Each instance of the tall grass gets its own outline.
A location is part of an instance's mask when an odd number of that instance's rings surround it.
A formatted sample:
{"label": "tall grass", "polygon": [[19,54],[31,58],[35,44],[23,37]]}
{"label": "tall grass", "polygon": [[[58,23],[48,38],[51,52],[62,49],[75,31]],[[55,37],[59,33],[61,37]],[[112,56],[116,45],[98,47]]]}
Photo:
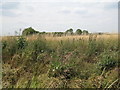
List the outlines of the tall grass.
{"label": "tall grass", "polygon": [[[118,56],[119,52],[118,47],[118,40],[117,35],[82,35],[80,36],[64,36],[60,37],[46,36],[40,36],[18,37],[8,37],[10,38],[3,37],[2,41],[2,45],[3,65],[3,87],[26,88],[96,88],[100,87],[104,88],[110,85],[115,80],[119,77],[117,76],[118,68]],[[117,87],[119,83],[117,82],[110,86],[111,87]],[[116,75],[112,74],[116,72]]]}

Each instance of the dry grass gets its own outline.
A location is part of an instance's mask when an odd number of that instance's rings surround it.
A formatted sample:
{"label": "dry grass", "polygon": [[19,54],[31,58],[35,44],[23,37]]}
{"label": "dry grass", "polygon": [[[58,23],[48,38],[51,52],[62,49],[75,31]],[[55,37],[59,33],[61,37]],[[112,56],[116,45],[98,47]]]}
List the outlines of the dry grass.
{"label": "dry grass", "polygon": [[[40,37],[42,38],[43,37],[47,40],[52,41],[61,40],[65,40],[70,39],[68,40],[77,39],[88,39],[90,35],[75,35],[65,36],[57,37],[56,35],[56,37],[45,35]],[[106,39],[110,39],[112,36],[112,39],[117,39],[118,38],[118,34],[105,34],[101,35],[93,35],[93,37],[96,37],[98,39],[104,39],[102,38]],[[29,40],[34,40],[38,38],[40,36],[36,35],[32,35],[34,36],[27,36],[26,39]]]}
{"label": "dry grass", "polygon": [[[40,35],[42,36],[37,35],[34,35],[25,37],[26,39],[26,40],[30,41],[28,40],[35,40],[39,37],[44,38],[49,41],[61,40],[65,40],[70,39],[68,40],[77,39],[88,39],[90,35],[72,35],[66,36],[56,37],[58,36],[53,37],[53,35]],[[105,34],[101,35],[94,35],[92,36],[98,39],[104,39],[102,38],[106,39],[110,39],[112,36],[112,39],[117,39],[118,38],[118,34]],[[8,40],[15,37],[11,36],[4,36],[0,38],[2,38],[2,40]]]}
{"label": "dry grass", "polygon": [[[7,87],[12,88],[10,87],[19,88],[84,88],[113,87],[113,86],[117,87],[118,84],[116,82],[118,81],[117,72],[117,65],[118,43],[117,38],[118,40],[118,35],[116,34],[105,34],[101,35],[79,35],[63,36],[59,37],[57,36],[53,37],[52,35],[37,35],[29,36],[25,37],[26,40],[13,36],[2,37],[3,42],[2,45],[2,58],[4,63],[2,67],[3,67],[3,80],[2,84],[5,89]],[[23,47],[20,46],[22,45]]]}

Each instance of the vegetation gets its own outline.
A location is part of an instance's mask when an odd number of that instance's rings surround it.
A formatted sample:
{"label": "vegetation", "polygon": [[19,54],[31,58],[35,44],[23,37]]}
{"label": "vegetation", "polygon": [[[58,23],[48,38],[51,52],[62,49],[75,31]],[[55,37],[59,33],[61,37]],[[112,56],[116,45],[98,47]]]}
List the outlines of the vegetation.
{"label": "vegetation", "polygon": [[76,34],[81,35],[82,34],[82,30],[81,29],[77,29],[76,32]]}
{"label": "vegetation", "polygon": [[86,36],[89,32],[87,30],[83,30],[83,34],[86,34]]}
{"label": "vegetation", "polygon": [[40,32],[36,31],[31,27],[28,28],[24,29],[22,33],[22,35],[26,35],[24,36],[31,35],[32,35]]}
{"label": "vegetation", "polygon": [[73,29],[71,29],[73,28],[69,29],[64,33],[67,34],[72,35],[73,33]]}
{"label": "vegetation", "polygon": [[[44,35],[48,35],[52,34],[54,36],[60,36],[58,37],[69,35],[78,35],[85,34],[86,35],[90,33],[86,30],[83,30],[83,31],[80,29],[78,29],[74,32],[76,33],[74,33],[72,28],[69,29],[64,32],[54,32],[50,33],[44,32],[46,31],[40,32],[35,30],[31,27],[27,27],[29,28],[25,28],[22,33],[23,36],[25,36],[37,34]],[[15,35],[17,35],[18,33],[19,32],[15,31]],[[19,34],[19,35],[20,35],[21,34]]]}
{"label": "vegetation", "polygon": [[53,36],[62,36],[64,33],[65,32],[53,32]]}
{"label": "vegetation", "polygon": [[[118,66],[119,62],[118,59],[118,55],[120,52],[118,48],[118,40],[117,35],[92,35],[68,36],[54,37],[52,34],[51,36],[47,35],[42,35],[40,34],[33,36],[3,37],[2,41],[2,45],[3,71],[3,79],[2,83],[4,88],[118,88],[120,83],[119,80],[118,75],[118,71],[119,67]],[[26,30],[22,32],[26,34],[24,35],[33,34],[31,33],[27,33]],[[72,34],[73,30],[71,29],[65,32],[71,32]],[[64,33],[58,32],[59,36],[60,35]],[[28,28],[32,31],[35,31],[31,29],[33,28]],[[77,32],[79,31],[81,30],[77,30]]]}

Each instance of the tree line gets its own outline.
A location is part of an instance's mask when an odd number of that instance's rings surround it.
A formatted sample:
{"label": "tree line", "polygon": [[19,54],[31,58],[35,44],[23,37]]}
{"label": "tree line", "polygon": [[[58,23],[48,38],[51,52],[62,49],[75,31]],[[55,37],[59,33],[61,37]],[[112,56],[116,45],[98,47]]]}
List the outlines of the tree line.
{"label": "tree line", "polygon": [[64,32],[50,32],[52,33],[47,32],[43,31],[45,32],[41,32],[37,31],[31,27],[27,28],[26,28],[22,31],[22,35],[27,36],[27,35],[40,34],[53,34],[53,36],[57,36],[68,35],[86,35],[90,33],[86,30],[77,29],[74,33],[72,28],[71,28],[67,30]]}

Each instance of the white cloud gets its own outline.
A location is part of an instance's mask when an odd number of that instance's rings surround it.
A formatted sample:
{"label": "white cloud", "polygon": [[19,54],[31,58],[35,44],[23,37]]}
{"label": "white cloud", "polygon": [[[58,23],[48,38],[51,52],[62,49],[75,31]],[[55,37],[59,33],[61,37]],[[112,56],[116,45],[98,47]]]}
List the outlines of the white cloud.
{"label": "white cloud", "polygon": [[[118,13],[117,8],[112,7],[112,4],[114,3],[102,2],[86,2],[88,3],[83,2],[79,3],[79,1],[75,0],[77,1],[73,3],[72,1],[70,2],[63,0],[66,2],[56,2],[58,1],[52,2],[20,2],[20,3],[17,7],[17,9],[11,9],[7,10],[10,11],[16,15],[14,17],[8,16],[10,15],[6,16],[3,15],[3,23],[2,21],[3,27],[3,34],[6,34],[6,36],[9,32],[13,35],[15,30],[20,30],[18,29],[23,28],[21,29],[31,26],[38,30],[43,31],[49,31],[47,32],[54,31],[64,31],[69,28],[78,29],[76,28],[87,29],[91,32],[101,31],[106,32],[111,32],[114,30],[118,31],[117,30],[118,25],[117,22],[118,18],[117,17]],[[7,14],[9,13],[10,14],[8,11]],[[106,6],[111,6],[109,7]],[[46,1],[48,0],[44,0]]]}

